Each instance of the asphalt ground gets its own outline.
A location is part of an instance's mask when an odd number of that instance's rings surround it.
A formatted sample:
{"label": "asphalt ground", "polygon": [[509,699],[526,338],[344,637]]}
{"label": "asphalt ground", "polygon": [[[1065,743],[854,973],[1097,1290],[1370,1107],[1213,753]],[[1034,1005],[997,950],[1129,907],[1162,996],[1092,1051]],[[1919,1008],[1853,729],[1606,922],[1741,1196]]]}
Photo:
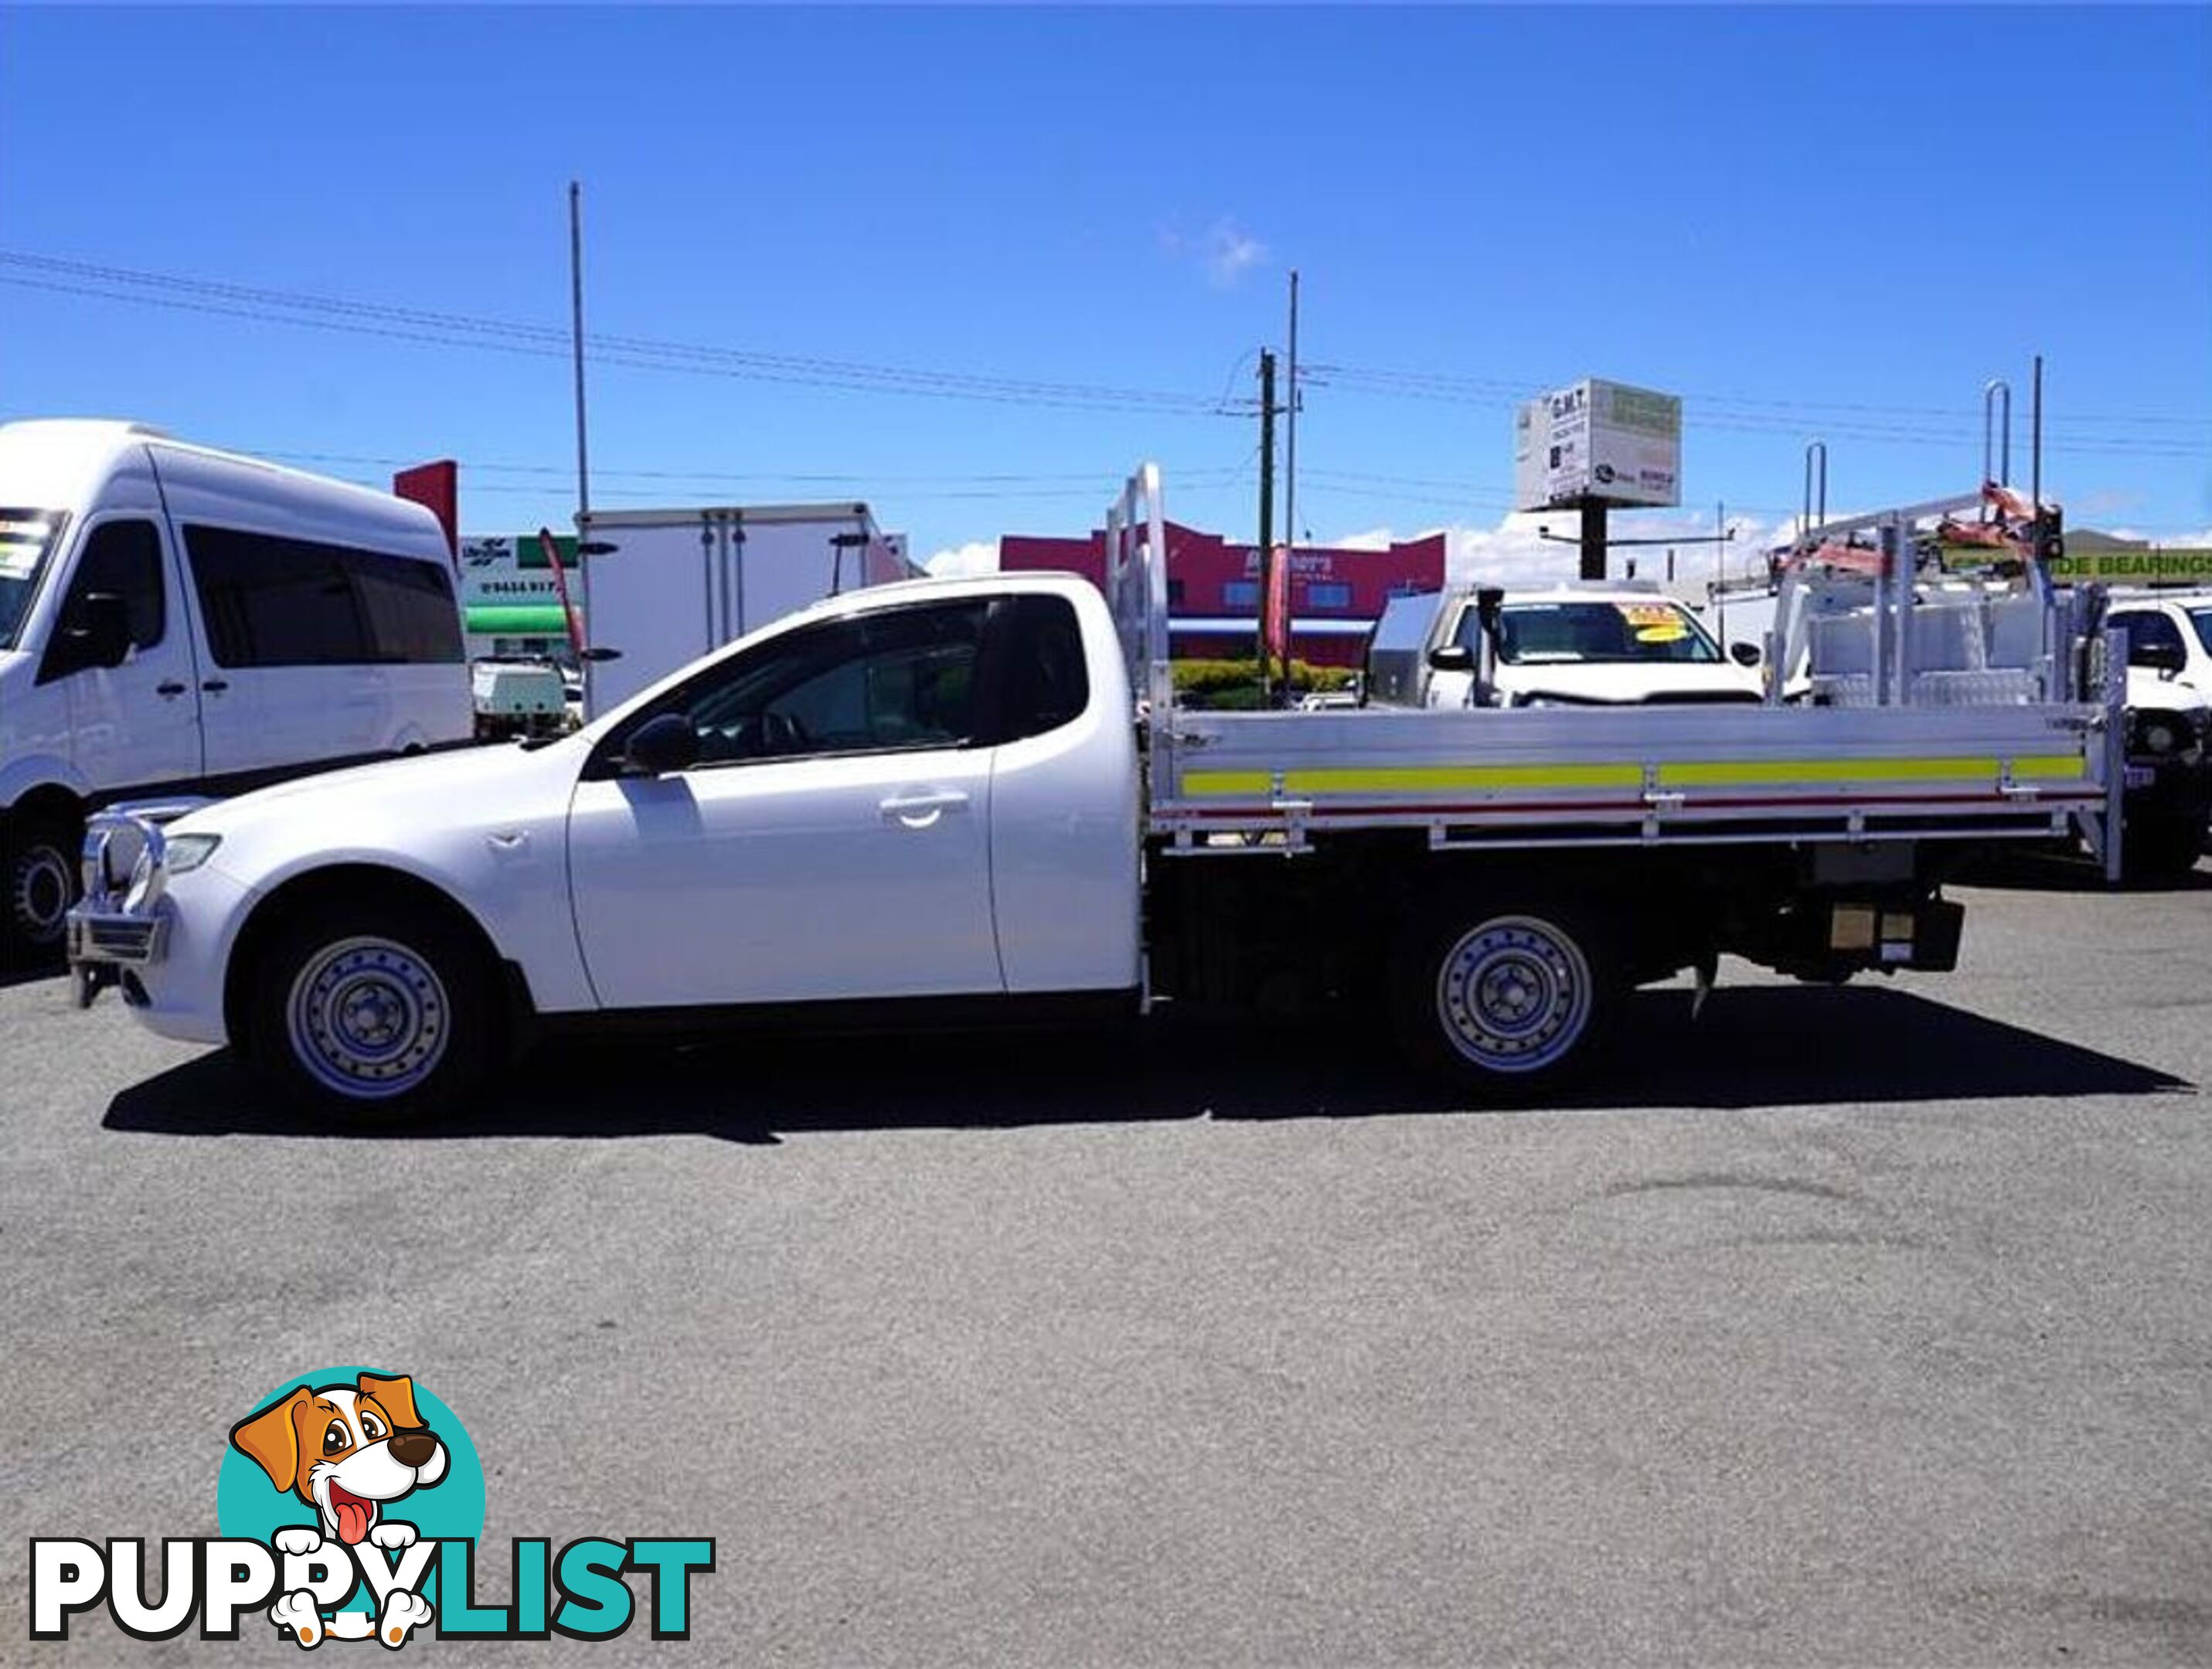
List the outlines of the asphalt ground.
{"label": "asphalt ground", "polygon": [[[1734,965],[1695,1024],[1680,988],[1638,997],[1607,1077],[1563,1108],[1469,1114],[1438,1102],[1326,1023],[1247,1032],[1164,1023],[1137,1046],[1065,1037],[574,1049],[538,1059],[466,1120],[412,1136],[299,1129],[264,1108],[223,1056],[150,1039],[110,998],[81,1016],[51,978],[0,996],[0,1660],[289,1660],[258,1616],[237,1643],[135,1643],[94,1613],[62,1645],[27,1642],[26,1538],[214,1535],[216,1475],[228,1428],[275,1386],[321,1365],[365,1361],[412,1374],[466,1422],[489,1478],[488,1555],[511,1537],[713,1535],[719,1568],[695,1581],[690,1642],[410,1643],[409,1660],[620,1664],[2203,1663],[2212,1661],[2212,1138],[2197,1087],[2212,1079],[2212,865],[2179,891],[2107,895],[2055,871],[1971,891],[1962,970],[1829,990],[1759,981]],[[483,1598],[505,1594],[504,1551],[479,1575]]]}

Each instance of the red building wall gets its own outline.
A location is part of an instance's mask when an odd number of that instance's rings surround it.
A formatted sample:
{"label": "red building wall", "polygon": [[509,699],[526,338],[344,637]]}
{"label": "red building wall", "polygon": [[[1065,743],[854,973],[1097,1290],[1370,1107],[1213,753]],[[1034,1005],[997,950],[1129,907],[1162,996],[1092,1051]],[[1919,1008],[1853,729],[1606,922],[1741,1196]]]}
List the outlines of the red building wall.
{"label": "red building wall", "polygon": [[[1291,616],[1293,655],[1316,665],[1357,666],[1362,659],[1367,633],[1392,596],[1441,588],[1446,567],[1446,535],[1439,533],[1376,550],[1301,547],[1292,554]],[[1261,569],[1257,548],[1169,522],[1165,525],[1172,654],[1178,658],[1249,657],[1255,652]],[[1006,534],[1000,542],[1000,567],[1006,571],[1073,571],[1103,587],[1105,533],[1095,530],[1087,538]]]}

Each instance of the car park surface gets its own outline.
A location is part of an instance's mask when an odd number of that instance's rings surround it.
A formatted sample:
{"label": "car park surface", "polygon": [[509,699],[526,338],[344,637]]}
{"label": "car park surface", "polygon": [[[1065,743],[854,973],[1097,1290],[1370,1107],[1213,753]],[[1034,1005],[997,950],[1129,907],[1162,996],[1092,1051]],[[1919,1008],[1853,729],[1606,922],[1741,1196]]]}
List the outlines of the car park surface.
{"label": "car park surface", "polygon": [[[220,1430],[234,1408],[301,1363],[402,1358],[470,1423],[493,1482],[488,1534],[584,1534],[623,1521],[716,1537],[718,1570],[696,1581],[691,1647],[417,1645],[442,1660],[647,1662],[672,1649],[735,1663],[2201,1662],[2212,1656],[2212,1144],[2198,1088],[2212,1077],[2212,865],[2179,892],[2112,895],[2055,865],[1973,890],[1960,971],[1820,991],[1727,967],[1696,1024],[1682,986],[1639,993],[1601,1079],[1552,1108],[1468,1114],[1320,1023],[1286,1032],[1170,1023],[1133,1051],[1097,1038],[605,1047],[528,1062],[477,1111],[413,1134],[301,1126],[264,1105],[227,1057],[71,1011],[59,978],[0,988],[0,1229],[12,1280],[0,1379],[9,1423],[0,1543],[100,1525],[114,1535],[213,1532],[213,1452],[148,1446],[131,1409],[156,1398],[165,1429]],[[0,1660],[110,1661],[122,1641],[98,1614],[64,1648],[0,1644]],[[24,1641],[21,1588],[0,1593],[0,1642]],[[246,1646],[169,1642],[163,1661],[262,1649]]]}

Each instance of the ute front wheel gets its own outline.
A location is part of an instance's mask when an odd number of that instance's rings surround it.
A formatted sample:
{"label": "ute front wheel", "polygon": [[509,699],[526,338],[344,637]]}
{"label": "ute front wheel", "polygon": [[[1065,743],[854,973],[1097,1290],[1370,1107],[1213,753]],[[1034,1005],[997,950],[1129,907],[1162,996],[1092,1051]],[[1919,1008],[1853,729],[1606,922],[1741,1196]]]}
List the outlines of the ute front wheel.
{"label": "ute front wheel", "polygon": [[495,1055],[492,969],[471,936],[434,912],[396,901],[378,906],[315,907],[279,928],[255,973],[247,1051],[257,1070],[288,1100],[308,1110],[366,1121],[401,1121],[446,1110],[480,1084]]}

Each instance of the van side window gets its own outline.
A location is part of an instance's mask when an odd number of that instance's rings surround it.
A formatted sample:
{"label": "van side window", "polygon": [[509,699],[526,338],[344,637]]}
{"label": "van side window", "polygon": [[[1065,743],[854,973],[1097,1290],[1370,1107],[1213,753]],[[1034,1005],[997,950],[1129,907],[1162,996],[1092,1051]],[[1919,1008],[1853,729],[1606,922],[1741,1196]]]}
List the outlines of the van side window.
{"label": "van side window", "polygon": [[1009,742],[1054,731],[1079,717],[1088,706],[1090,695],[1079,622],[1073,605],[1064,598],[1027,594],[1013,598],[1006,632],[1006,658],[1001,693],[1000,739]]}
{"label": "van side window", "polygon": [[185,528],[185,543],[214,658],[223,667],[460,662],[464,656],[459,619],[449,576],[441,564],[307,540],[198,525]]}
{"label": "van side window", "polygon": [[141,651],[158,644],[163,637],[165,616],[161,545],[158,531],[151,520],[129,519],[104,522],[88,533],[58,622],[60,628],[40,670],[40,683],[80,670],[89,663],[77,656],[70,632],[82,623],[84,599],[95,593],[113,593],[124,600],[130,643]]}

